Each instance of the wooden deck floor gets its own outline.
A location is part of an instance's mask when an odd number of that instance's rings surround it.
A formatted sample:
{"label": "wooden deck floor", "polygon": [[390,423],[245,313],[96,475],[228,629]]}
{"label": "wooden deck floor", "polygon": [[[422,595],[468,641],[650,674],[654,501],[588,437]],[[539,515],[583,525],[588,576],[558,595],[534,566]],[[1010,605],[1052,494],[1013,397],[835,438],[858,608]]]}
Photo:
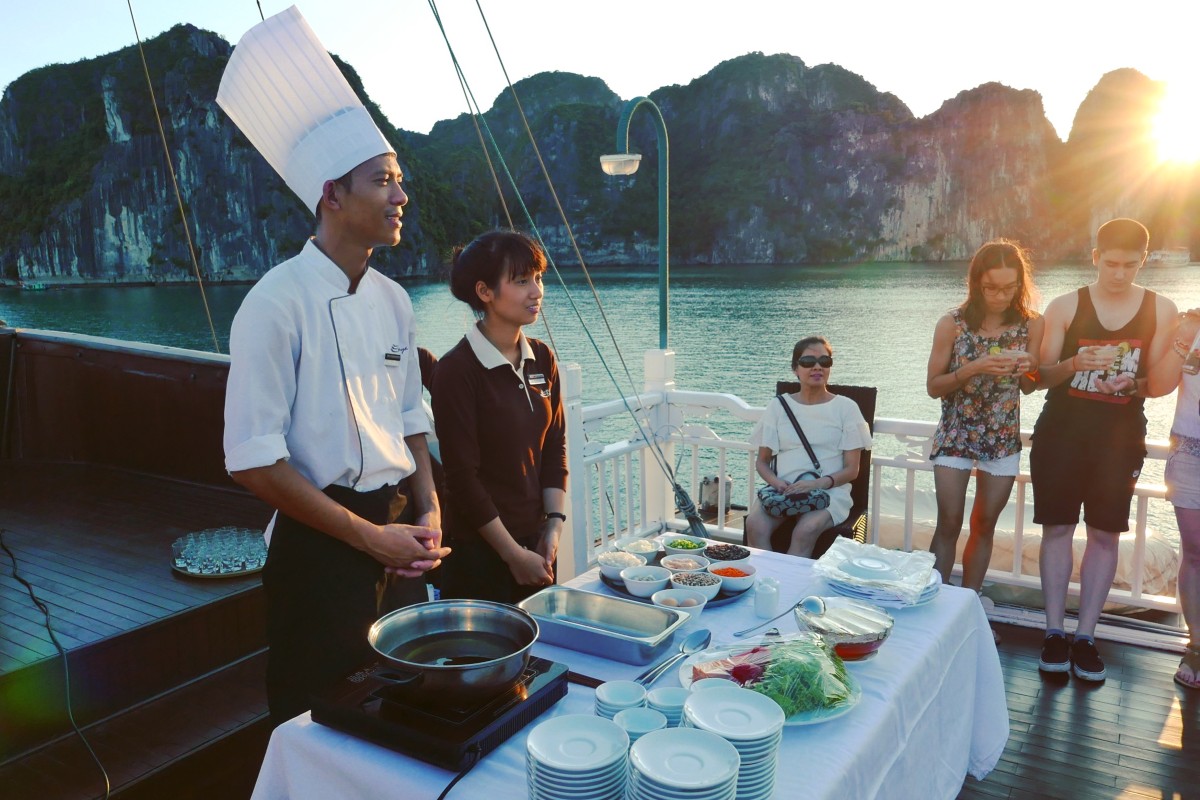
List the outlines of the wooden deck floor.
{"label": "wooden deck floor", "polygon": [[[235,630],[240,623],[235,598],[258,585],[258,576],[218,581],[191,580],[174,574],[168,565],[169,541],[189,531],[224,525],[260,527],[266,518],[263,506],[248,496],[98,468],[0,463],[0,523],[6,544],[16,553],[20,570],[51,608],[59,638],[75,658],[142,630],[160,628],[202,606],[231,606],[217,615],[218,626],[207,651],[219,647],[222,631]],[[999,624],[1003,639],[999,647],[1010,716],[1010,739],[999,765],[984,781],[966,780],[960,798],[1179,799],[1200,798],[1200,692],[1187,692],[1171,683],[1179,656],[1129,645],[1100,642],[1110,678],[1098,687],[1065,677],[1045,677],[1036,671],[1042,632]],[[7,556],[0,553],[0,689],[6,677],[58,657],[22,586],[13,581]],[[245,690],[245,713],[261,715],[261,658],[255,658],[229,673],[246,688],[226,693],[234,699]],[[155,708],[120,723],[95,722],[109,761],[116,763],[122,740],[133,741],[113,727],[121,723],[147,729],[146,715],[172,716]],[[261,759],[265,738],[239,744],[248,763]],[[173,633],[180,640],[198,635],[190,629]],[[75,767],[86,775],[90,769],[81,757]],[[80,796],[39,791],[37,797]],[[196,703],[185,694],[169,703]],[[0,739],[4,739],[4,714],[0,711]],[[75,747],[68,735],[63,746]],[[245,795],[225,792],[233,800]]]}
{"label": "wooden deck floor", "polygon": [[1180,658],[1174,654],[1103,641],[1097,644],[1106,663],[1109,678],[1098,686],[1064,676],[1042,676],[1037,669],[1042,631],[998,624],[1003,639],[999,647],[1010,717],[1010,738],[999,765],[982,783],[969,778],[959,798],[1011,798],[1018,800],[1061,797],[1065,800],[1129,798],[1133,800],[1200,798],[1200,692],[1183,690],[1171,681]]}
{"label": "wooden deck floor", "polygon": [[[5,545],[16,555],[19,574],[35,586],[38,596],[51,610],[56,635],[68,652],[258,586],[258,575],[219,580],[199,580],[177,575],[170,568],[170,542],[187,532],[226,525],[262,528],[269,516],[263,504],[248,495],[91,466],[0,461],[0,521]],[[58,654],[45,628],[44,617],[12,574],[8,555],[0,555],[0,617],[0,676]]]}

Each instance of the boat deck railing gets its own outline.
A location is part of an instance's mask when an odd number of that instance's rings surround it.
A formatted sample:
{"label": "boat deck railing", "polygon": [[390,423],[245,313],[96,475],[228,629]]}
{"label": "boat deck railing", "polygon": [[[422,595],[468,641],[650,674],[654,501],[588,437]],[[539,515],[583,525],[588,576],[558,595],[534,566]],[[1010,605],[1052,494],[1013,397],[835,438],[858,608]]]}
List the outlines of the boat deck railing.
{"label": "boat deck railing", "polygon": [[[675,388],[671,351],[647,352],[645,392],[637,396],[584,406],[581,399],[582,377],[578,365],[564,366],[564,399],[568,430],[571,534],[559,550],[561,581],[595,565],[598,554],[623,537],[686,530],[690,525],[677,510],[674,495],[659,463],[667,463],[698,506],[706,498],[706,528],[713,539],[741,541],[741,523],[756,487],[755,448],[746,439],[763,410],[731,394],[687,391]],[[868,541],[912,551],[917,529],[930,520],[917,518],[918,496],[932,493],[932,467],[927,459],[936,425],[930,422],[876,418],[874,428]],[[1125,582],[1110,589],[1109,604],[1133,613],[1160,612],[1159,617],[1181,612],[1173,578],[1167,594],[1148,592],[1145,583],[1149,503],[1165,498],[1165,486],[1143,480],[1136,487],[1132,512],[1132,548],[1123,544]],[[1035,561],[1030,569],[1023,552],[1041,532],[1026,509],[1032,497],[1028,470],[1021,470],[1005,515],[1011,535],[1011,554],[994,555],[985,584],[1012,590],[1010,594],[1036,597],[1041,583]],[[1183,643],[1178,628],[1150,621],[1101,632],[1109,638],[1175,649]],[[1043,625],[1042,611],[1015,602],[998,604],[992,619],[1034,626]],[[1167,442],[1150,441],[1146,462],[1166,460]],[[1078,597],[1080,585],[1073,579],[1068,594]],[[1023,443],[1028,451],[1030,432],[1022,431]]]}

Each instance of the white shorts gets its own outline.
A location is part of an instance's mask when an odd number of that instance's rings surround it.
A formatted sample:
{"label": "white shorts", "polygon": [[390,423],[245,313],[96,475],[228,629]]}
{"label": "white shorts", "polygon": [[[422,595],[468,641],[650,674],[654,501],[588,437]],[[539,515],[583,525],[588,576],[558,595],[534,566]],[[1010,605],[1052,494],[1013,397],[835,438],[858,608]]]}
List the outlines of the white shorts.
{"label": "white shorts", "polygon": [[1178,450],[1173,450],[1169,453],[1166,463],[1164,478],[1167,488],[1167,499],[1179,508],[1192,509],[1200,509],[1200,457]]}
{"label": "white shorts", "polygon": [[1020,462],[1020,453],[1015,453],[1008,456],[994,460],[976,460],[967,458],[950,456],[938,456],[932,459],[933,466],[968,471],[975,467],[980,471],[996,477],[1014,477],[1019,474]]}

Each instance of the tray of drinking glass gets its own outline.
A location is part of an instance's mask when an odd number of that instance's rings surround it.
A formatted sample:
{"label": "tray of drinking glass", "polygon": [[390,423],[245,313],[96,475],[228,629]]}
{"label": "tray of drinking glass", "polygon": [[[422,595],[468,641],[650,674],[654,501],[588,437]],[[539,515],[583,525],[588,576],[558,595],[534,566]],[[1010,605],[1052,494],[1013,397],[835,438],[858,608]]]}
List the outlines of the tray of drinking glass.
{"label": "tray of drinking glass", "polygon": [[207,579],[236,577],[256,573],[262,570],[267,554],[267,548],[261,531],[228,527],[223,527],[190,533],[172,542],[171,566],[173,571],[189,577]]}

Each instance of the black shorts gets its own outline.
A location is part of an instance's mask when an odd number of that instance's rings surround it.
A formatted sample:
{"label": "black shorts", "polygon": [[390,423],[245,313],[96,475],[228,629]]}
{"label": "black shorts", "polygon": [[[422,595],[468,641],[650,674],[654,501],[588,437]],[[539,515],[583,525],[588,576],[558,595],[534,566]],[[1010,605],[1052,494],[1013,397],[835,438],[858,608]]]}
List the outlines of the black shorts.
{"label": "black shorts", "polygon": [[1129,515],[1132,497],[1146,454],[1144,438],[1127,438],[1123,441],[1110,436],[1096,436],[1059,425],[1045,424],[1040,420],[1035,428],[1030,456],[1030,471],[1034,494],[1034,523],[1044,525],[1076,525],[1082,504],[1085,524],[1100,530],[1115,533],[1129,531]]}

